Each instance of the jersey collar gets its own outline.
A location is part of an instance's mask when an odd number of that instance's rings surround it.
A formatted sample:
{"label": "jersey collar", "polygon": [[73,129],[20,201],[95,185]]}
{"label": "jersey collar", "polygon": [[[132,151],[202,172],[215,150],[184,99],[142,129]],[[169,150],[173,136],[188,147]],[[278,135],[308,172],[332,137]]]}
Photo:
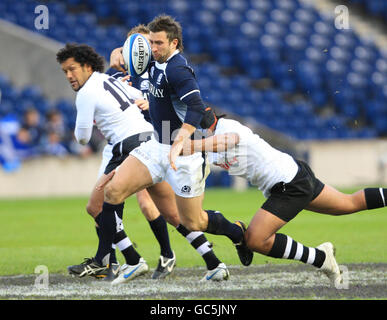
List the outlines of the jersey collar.
{"label": "jersey collar", "polygon": [[164,63],[160,63],[156,61],[155,64],[158,69],[163,69],[163,66],[167,66],[166,65],[170,60],[171,59],[176,55],[179,54],[180,51],[177,48],[171,55]]}

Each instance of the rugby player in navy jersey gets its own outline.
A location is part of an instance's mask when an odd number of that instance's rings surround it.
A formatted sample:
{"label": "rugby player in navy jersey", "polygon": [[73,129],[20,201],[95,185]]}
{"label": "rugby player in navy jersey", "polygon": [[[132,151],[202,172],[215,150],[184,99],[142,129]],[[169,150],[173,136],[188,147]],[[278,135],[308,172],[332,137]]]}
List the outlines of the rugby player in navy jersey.
{"label": "rugby player in navy jersey", "polygon": [[[176,259],[170,247],[168,232],[164,217],[168,218],[168,215],[162,216],[146,189],[136,192],[137,200],[142,212],[148,221],[152,230],[159,242],[161,249],[161,254],[158,265],[152,277],[156,279],[164,277],[169,274],[168,267],[174,265]],[[130,85],[142,91],[145,100],[137,100],[135,101],[141,110],[146,120],[150,122],[148,98],[149,81],[147,72],[141,76],[133,77],[127,76],[126,72],[121,66],[123,63],[121,52],[123,48],[118,48],[112,51],[110,62],[110,68],[106,73],[118,79],[125,81],[129,81]],[[168,219],[168,222],[176,228],[178,232],[182,234],[204,259],[208,270],[215,270],[221,262],[216,256],[213,251],[210,244],[202,232],[190,232],[182,225],[177,220],[178,214],[176,205],[174,203],[166,210],[172,213],[173,219]],[[130,30],[127,36],[137,33],[141,34],[147,38],[149,37],[149,29],[144,25],[138,25]],[[228,272],[225,266],[222,270],[226,274],[219,273],[207,280],[226,280],[228,277]],[[164,187],[170,192],[172,192],[170,188]]]}
{"label": "rugby player in navy jersey", "polygon": [[[202,207],[205,185],[205,180],[209,172],[208,162],[200,151],[191,155],[179,155],[183,150],[184,143],[191,138],[200,125],[206,108],[200,95],[199,87],[192,69],[183,55],[182,31],[179,23],[169,16],[161,15],[148,24],[150,31],[149,39],[154,60],[151,64],[149,70],[149,104],[152,123],[155,129],[155,136],[132,151],[128,158],[122,164],[119,170],[106,185],[105,192],[105,202],[112,204],[122,203],[127,197],[147,186],[163,181],[167,181],[175,193],[181,224],[191,231],[204,231],[214,234],[223,234],[230,238],[236,246],[241,262],[245,265],[250,265],[252,258],[252,252],[248,249],[244,240],[245,225],[240,222],[231,224],[219,211],[204,211]],[[222,263],[217,268],[207,274],[209,278],[223,268]]]}

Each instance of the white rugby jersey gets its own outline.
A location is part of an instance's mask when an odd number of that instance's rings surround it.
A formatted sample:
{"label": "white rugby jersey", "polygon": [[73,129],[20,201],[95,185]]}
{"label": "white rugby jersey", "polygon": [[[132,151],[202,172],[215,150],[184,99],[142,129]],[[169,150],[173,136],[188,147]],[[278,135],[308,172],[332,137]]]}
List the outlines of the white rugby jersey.
{"label": "white rugby jersey", "polygon": [[78,142],[85,144],[89,141],[91,137],[93,124],[95,124],[110,144],[115,144],[130,136],[144,132],[153,131],[153,126],[145,120],[140,110],[134,102],[137,99],[143,99],[142,92],[108,75],[97,72],[93,73],[83,86],[77,93],[76,102],[77,114],[75,132],[75,136]]}
{"label": "white rugby jersey", "polygon": [[240,141],[236,147],[213,155],[212,162],[227,170],[230,175],[240,176],[247,179],[253,185],[257,186],[263,193],[267,199],[270,195],[270,190],[276,183],[281,182],[288,183],[294,178],[298,170],[298,166],[294,159],[289,155],[274,148],[247,127],[235,120],[219,118],[214,134],[236,133],[239,135]]}

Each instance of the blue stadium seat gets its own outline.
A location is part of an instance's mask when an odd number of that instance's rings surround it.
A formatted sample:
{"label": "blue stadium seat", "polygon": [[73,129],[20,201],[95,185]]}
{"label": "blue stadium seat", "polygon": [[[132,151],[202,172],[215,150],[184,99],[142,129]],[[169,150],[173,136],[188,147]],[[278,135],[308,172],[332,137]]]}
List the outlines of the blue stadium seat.
{"label": "blue stadium seat", "polygon": [[[331,102],[337,113],[350,118],[361,117],[366,111],[366,102],[385,103],[387,96],[387,54],[377,48],[372,39],[362,40],[351,30],[336,30],[333,18],[322,15],[314,7],[297,0],[230,0],[226,1],[214,0],[191,1],[185,0],[149,0],[142,3],[122,0],[88,0],[81,2],[89,5],[90,12],[75,14],[70,13],[67,6],[76,6],[82,3],[78,0],[69,0],[62,2],[53,0],[47,3],[52,17],[49,30],[39,32],[63,42],[71,41],[86,42],[94,47],[107,58],[112,48],[121,45],[129,28],[139,23],[145,23],[154,17],[154,12],[165,12],[177,17],[183,26],[186,52],[192,54],[204,52],[212,56],[214,63],[195,66],[202,92],[210,102],[223,104],[230,110],[239,111],[234,102],[240,100],[239,114],[248,116],[255,115],[269,124],[276,106],[282,116],[291,117],[295,109],[305,110],[303,116],[311,123],[313,112]],[[26,12],[37,4],[32,0],[16,2],[10,0],[0,2],[0,16],[34,30]],[[298,103],[287,105],[280,94],[254,91],[246,79],[261,79],[265,77],[270,78],[274,87],[282,93],[302,93],[309,103],[308,108]],[[347,130],[345,123],[338,129],[325,131],[326,127],[319,122],[315,133],[309,132],[304,135],[309,138],[321,136],[325,139],[332,137],[372,136],[376,132],[381,132],[381,123],[378,130]],[[231,80],[219,72],[219,67],[238,67],[245,74]],[[98,19],[115,15],[121,19],[122,25],[109,27],[98,25]],[[292,124],[283,127],[283,131],[298,137],[303,136],[298,131],[303,122],[296,118]],[[386,7],[383,1],[358,1],[378,12]],[[19,100],[19,92],[9,90],[3,97],[7,103]],[[34,101],[40,103],[42,110],[49,108],[38,95]],[[241,51],[246,52],[244,59],[240,59]],[[73,25],[77,25],[77,32],[73,32]],[[221,93],[235,91],[228,96]],[[314,127],[308,127],[312,132]]]}

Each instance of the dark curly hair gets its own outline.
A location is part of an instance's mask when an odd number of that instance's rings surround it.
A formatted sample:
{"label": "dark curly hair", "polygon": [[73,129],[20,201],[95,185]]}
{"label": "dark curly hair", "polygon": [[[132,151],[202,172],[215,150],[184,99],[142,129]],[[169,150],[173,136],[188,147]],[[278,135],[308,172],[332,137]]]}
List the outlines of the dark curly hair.
{"label": "dark curly hair", "polygon": [[93,48],[85,44],[81,44],[67,43],[65,47],[59,50],[56,56],[57,62],[61,64],[65,61],[70,58],[74,58],[75,61],[79,63],[83,66],[86,64],[90,65],[93,71],[104,72],[105,64],[104,58],[97,53]]}

